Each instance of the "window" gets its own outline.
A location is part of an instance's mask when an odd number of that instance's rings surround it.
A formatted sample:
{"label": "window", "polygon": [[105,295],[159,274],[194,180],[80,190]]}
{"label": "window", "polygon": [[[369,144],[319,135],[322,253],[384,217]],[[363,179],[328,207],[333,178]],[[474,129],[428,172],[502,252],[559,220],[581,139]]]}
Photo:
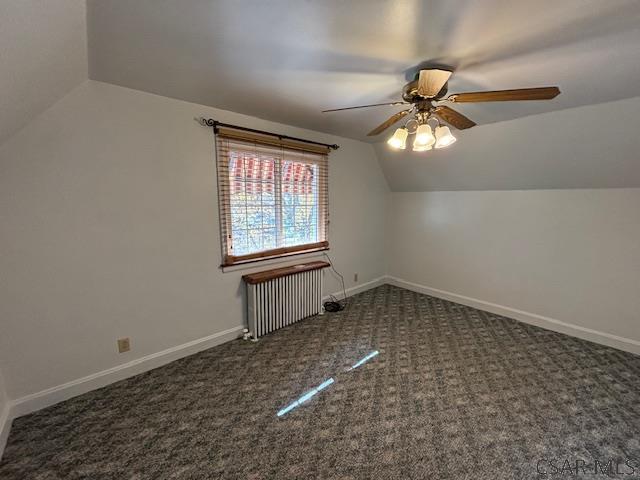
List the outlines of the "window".
{"label": "window", "polygon": [[318,146],[267,138],[228,129],[220,129],[217,136],[218,158],[218,185],[223,255],[223,267],[252,260],[271,258],[327,248],[328,201],[327,178],[328,150]]}

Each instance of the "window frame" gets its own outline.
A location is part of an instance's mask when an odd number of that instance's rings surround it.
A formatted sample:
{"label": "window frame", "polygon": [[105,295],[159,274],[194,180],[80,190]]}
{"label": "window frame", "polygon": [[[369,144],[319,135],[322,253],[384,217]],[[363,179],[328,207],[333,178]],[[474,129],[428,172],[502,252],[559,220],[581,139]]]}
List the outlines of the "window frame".
{"label": "window frame", "polygon": [[[328,232],[328,148],[260,136],[222,129],[216,134],[217,148],[218,197],[220,218],[222,259],[221,267],[227,267],[321,251],[329,249]],[[257,147],[264,151],[269,150],[275,159],[274,190],[280,198],[276,203],[276,216],[281,220],[276,222],[277,238],[282,238],[283,225],[282,216],[284,206],[281,200],[284,183],[282,177],[282,165],[287,159],[287,153],[301,155],[310,155],[302,160],[298,159],[290,160],[296,162],[307,162],[318,166],[317,184],[317,216],[318,242],[284,246],[238,255],[233,254],[231,195],[227,182],[231,183],[230,170],[231,152],[235,150],[244,152],[257,151]],[[256,153],[256,158],[260,158],[260,154]]]}

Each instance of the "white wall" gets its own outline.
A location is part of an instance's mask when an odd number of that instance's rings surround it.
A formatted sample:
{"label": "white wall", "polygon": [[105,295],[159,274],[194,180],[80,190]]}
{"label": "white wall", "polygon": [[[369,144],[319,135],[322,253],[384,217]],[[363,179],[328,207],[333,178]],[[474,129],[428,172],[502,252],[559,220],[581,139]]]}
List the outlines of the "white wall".
{"label": "white wall", "polygon": [[[408,193],[392,193],[388,228],[392,233],[389,255],[389,274],[405,281],[465,297],[455,299],[464,302],[472,298],[524,312],[503,311],[509,316],[518,316],[546,327],[597,340],[640,353],[640,189],[578,189],[572,190],[488,191]],[[575,329],[533,318],[526,312],[580,327]],[[589,329],[630,340],[613,339],[589,333]]]}
{"label": "white wall", "polygon": [[[221,273],[212,130],[196,124],[193,117],[210,116],[219,120],[341,145],[330,157],[330,252],[338,269],[344,272],[348,287],[354,286],[352,273],[359,272],[359,285],[384,275],[384,210],[389,192],[371,145],[88,80],[0,146],[0,221],[3,231],[0,240],[0,316],[2,323],[0,358],[9,397],[15,399],[89,375],[144,356],[241,325],[243,316],[241,275],[247,270]],[[116,338],[130,336],[133,350],[123,355],[116,352]],[[327,273],[327,293],[339,289],[337,280]]]}

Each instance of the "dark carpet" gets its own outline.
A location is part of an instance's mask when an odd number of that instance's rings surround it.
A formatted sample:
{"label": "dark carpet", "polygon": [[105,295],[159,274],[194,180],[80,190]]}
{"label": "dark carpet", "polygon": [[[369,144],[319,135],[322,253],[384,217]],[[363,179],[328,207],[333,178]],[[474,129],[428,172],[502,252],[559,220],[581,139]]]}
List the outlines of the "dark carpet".
{"label": "dark carpet", "polygon": [[[346,311],[311,318],[263,338],[257,343],[234,341],[15,420],[0,468],[1,479],[518,479],[541,478],[640,478],[640,357],[445,301],[387,285],[353,296]],[[323,383],[324,388],[278,418],[276,413]],[[355,368],[349,369],[368,356],[372,358]]]}

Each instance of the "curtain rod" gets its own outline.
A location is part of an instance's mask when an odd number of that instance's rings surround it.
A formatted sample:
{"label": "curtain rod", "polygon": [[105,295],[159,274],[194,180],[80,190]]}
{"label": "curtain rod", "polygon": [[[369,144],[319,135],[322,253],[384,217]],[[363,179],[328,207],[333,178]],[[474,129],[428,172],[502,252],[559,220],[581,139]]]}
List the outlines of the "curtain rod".
{"label": "curtain rod", "polygon": [[225,127],[248,132],[276,137],[282,140],[283,139],[318,145],[326,147],[335,150],[339,149],[339,145],[333,143],[332,145],[303,139],[286,135],[272,133],[265,131],[234,125],[221,122],[208,118],[203,117],[199,119],[202,125],[212,127],[217,134],[218,127]]}

